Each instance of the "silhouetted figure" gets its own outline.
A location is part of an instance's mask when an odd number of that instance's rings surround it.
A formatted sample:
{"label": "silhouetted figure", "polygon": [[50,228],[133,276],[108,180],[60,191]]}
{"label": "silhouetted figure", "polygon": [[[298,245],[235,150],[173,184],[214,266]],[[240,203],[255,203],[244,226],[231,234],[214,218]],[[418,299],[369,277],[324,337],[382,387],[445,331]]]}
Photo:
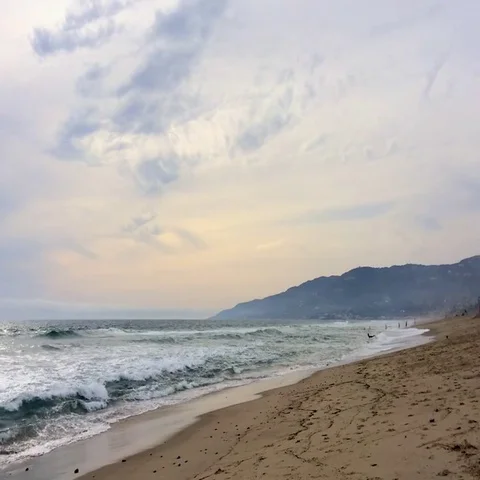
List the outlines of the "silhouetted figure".
{"label": "silhouetted figure", "polygon": [[367,335],[369,339],[375,338],[375,335],[371,334],[367,332]]}

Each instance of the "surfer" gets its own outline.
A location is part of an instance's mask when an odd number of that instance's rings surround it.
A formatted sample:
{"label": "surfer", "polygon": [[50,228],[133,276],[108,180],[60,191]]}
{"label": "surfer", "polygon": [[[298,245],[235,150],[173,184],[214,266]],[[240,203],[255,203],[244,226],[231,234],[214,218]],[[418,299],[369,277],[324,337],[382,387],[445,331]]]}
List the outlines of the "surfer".
{"label": "surfer", "polygon": [[367,332],[367,335],[369,339],[375,338],[375,335],[373,334],[369,334],[371,333]]}

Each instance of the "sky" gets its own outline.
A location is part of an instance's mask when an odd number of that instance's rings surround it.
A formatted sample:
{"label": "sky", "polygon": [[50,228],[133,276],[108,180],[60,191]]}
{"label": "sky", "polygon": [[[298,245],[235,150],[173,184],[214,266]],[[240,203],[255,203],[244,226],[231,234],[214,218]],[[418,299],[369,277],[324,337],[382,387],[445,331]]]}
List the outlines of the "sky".
{"label": "sky", "polygon": [[152,312],[156,315],[204,315],[250,299],[267,296],[318,276],[338,274],[360,265],[379,266],[408,263],[451,263],[480,252],[480,2],[473,0],[46,0],[3,0],[0,24],[0,317],[45,315],[54,311],[69,315],[97,312]]}

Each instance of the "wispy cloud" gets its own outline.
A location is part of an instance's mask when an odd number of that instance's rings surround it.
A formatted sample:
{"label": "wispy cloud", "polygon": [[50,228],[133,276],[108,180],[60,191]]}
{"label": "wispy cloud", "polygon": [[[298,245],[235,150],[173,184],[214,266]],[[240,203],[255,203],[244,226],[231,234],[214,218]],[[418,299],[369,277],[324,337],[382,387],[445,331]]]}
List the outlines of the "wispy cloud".
{"label": "wispy cloud", "polygon": [[124,226],[123,231],[130,233],[134,233],[135,231],[151,222],[157,218],[157,214],[150,212],[146,212],[142,214],[134,217],[133,217],[128,225]]}
{"label": "wispy cloud", "polygon": [[200,250],[207,248],[207,245],[205,241],[197,235],[186,229],[177,227],[172,228],[172,232],[179,236],[183,240],[195,248],[195,249]]}
{"label": "wispy cloud", "polygon": [[131,0],[90,0],[86,2],[78,2],[75,8],[67,12],[64,22],[55,29],[48,29],[39,27],[34,29],[31,44],[33,49],[37,55],[44,57],[61,52],[72,52],[80,48],[92,48],[100,46],[109,40],[120,28],[113,19],[116,15],[133,4]]}
{"label": "wispy cloud", "polygon": [[438,220],[438,219],[432,216],[426,215],[420,215],[415,218],[416,223],[424,230],[434,232],[442,230],[442,226]]}
{"label": "wispy cloud", "polygon": [[371,32],[375,35],[382,36],[394,33],[399,30],[413,27],[419,22],[425,21],[430,19],[441,12],[443,1],[436,1],[425,7],[425,4],[418,4],[407,13],[398,18],[383,22],[372,27]]}
{"label": "wispy cloud", "polygon": [[61,159],[86,161],[88,163],[92,160],[86,156],[81,144],[82,140],[86,137],[97,131],[100,126],[99,121],[94,118],[95,111],[90,108],[86,110],[74,113],[65,123],[62,127],[56,144],[52,151],[54,155]]}
{"label": "wispy cloud", "polygon": [[292,118],[287,114],[279,114],[270,115],[265,117],[259,122],[246,128],[239,136],[237,140],[237,146],[244,152],[252,152],[261,148],[269,138],[280,133],[288,124]]}
{"label": "wispy cloud", "polygon": [[162,193],[165,187],[166,186],[178,179],[179,171],[180,159],[174,156],[167,158],[161,158],[145,160],[138,164],[135,171],[137,184],[143,193],[155,195]]}
{"label": "wispy cloud", "polygon": [[76,83],[76,89],[79,94],[86,97],[94,97],[100,95],[102,92],[102,82],[109,73],[110,70],[108,66],[103,66],[98,64],[94,64],[88,68],[84,74],[79,77]]}
{"label": "wispy cloud", "polygon": [[158,11],[153,25],[146,39],[146,46],[151,50],[143,64],[138,67],[129,80],[118,92],[121,97],[132,92],[148,91],[167,93],[177,89],[190,74],[192,67],[203,50],[215,23],[223,12],[228,0],[182,0],[176,9],[168,13]]}
{"label": "wispy cloud", "polygon": [[380,202],[374,203],[330,208],[322,210],[313,210],[294,219],[292,223],[300,223],[313,224],[335,222],[346,222],[363,220],[367,220],[383,216],[387,214],[394,208],[395,204],[392,202]]}
{"label": "wispy cloud", "polygon": [[153,25],[147,35],[145,47],[149,50],[146,58],[136,69],[130,77],[118,90],[119,97],[123,99],[124,105],[114,118],[114,122],[121,130],[148,133],[158,131],[163,132],[176,120],[193,108],[195,100],[191,94],[181,91],[204,50],[216,24],[226,8],[227,0],[182,0],[173,11],[167,12],[157,11]]}
{"label": "wispy cloud", "polygon": [[173,226],[162,226],[157,222],[158,214],[151,212],[145,212],[143,214],[133,217],[129,223],[123,227],[120,236],[126,235],[138,242],[145,244],[165,254],[179,254],[193,248],[195,250],[201,250],[207,247],[206,242],[197,235],[185,228]]}
{"label": "wispy cloud", "polygon": [[430,93],[441,70],[447,62],[448,57],[445,53],[436,61],[430,71],[428,72],[427,77],[426,85],[423,94],[423,99],[428,101]]}
{"label": "wispy cloud", "polygon": [[315,150],[324,146],[327,140],[328,136],[324,134],[322,134],[318,136],[307,142],[301,149],[305,152],[310,152]]}

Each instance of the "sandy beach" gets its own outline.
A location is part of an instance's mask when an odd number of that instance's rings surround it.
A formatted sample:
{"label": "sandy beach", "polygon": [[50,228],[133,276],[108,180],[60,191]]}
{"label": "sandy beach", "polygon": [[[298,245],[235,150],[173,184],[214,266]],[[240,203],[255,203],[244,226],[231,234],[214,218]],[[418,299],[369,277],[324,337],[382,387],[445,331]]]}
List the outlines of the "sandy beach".
{"label": "sandy beach", "polygon": [[293,385],[266,392],[261,398],[206,414],[197,422],[163,444],[81,477],[81,464],[78,478],[103,480],[164,479],[279,479],[387,479],[480,478],[480,409],[480,321],[461,318],[432,323],[429,327],[437,340],[425,345],[380,357],[321,371]]}

